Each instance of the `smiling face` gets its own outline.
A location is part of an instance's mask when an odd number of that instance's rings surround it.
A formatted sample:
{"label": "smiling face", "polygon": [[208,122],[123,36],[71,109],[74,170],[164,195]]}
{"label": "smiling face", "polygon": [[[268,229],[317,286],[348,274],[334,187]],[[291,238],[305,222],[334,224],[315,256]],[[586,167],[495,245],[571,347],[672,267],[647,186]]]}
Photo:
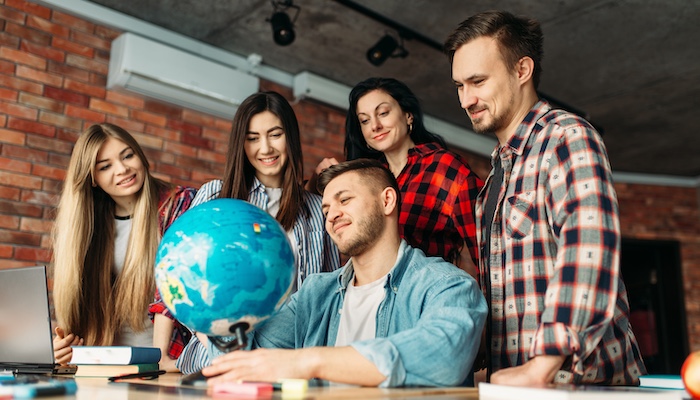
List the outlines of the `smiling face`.
{"label": "smiling face", "polygon": [[269,187],[278,188],[282,187],[284,171],[288,159],[287,152],[287,141],[285,132],[281,121],[276,115],[269,111],[264,111],[253,116],[250,120],[245,139],[244,148],[248,160],[255,170],[255,175],[265,186]]}
{"label": "smiling face", "polygon": [[357,103],[357,115],[364,139],[371,148],[384,153],[397,151],[404,152],[414,146],[409,134],[408,125],[413,123],[413,116],[403,111],[397,101],[389,94],[381,90],[373,90],[360,97]]}
{"label": "smiling face", "polygon": [[323,212],[326,217],[326,229],[341,253],[353,257],[364,253],[377,242],[385,227],[385,216],[381,207],[380,195],[374,193],[370,186],[364,182],[357,172],[350,171],[336,177],[328,183],[323,192],[322,206]]}
{"label": "smiling face", "polygon": [[518,92],[519,82],[515,66],[507,67],[501,54],[497,40],[489,37],[480,37],[463,45],[455,52],[452,67],[452,76],[457,89],[461,106],[467,113],[476,132],[483,133],[494,133],[499,138],[510,136],[521,121],[517,117]]}
{"label": "smiling face", "polygon": [[94,172],[94,183],[113,199],[117,205],[117,215],[130,215],[138,193],[144,184],[145,176],[145,168],[141,160],[136,154],[133,149],[123,142],[113,137],[108,137],[101,147],[97,155]]}

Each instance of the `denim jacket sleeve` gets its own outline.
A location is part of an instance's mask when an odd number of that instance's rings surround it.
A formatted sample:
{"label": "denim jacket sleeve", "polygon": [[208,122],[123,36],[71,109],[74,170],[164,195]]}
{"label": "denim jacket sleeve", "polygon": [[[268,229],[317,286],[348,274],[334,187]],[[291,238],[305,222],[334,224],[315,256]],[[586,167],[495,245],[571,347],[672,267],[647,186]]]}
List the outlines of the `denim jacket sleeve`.
{"label": "denim jacket sleeve", "polygon": [[486,302],[474,279],[460,275],[446,275],[434,283],[426,293],[420,318],[414,327],[388,336],[354,343],[350,345],[373,363],[387,379],[379,386],[384,387],[409,386],[454,386],[464,384],[470,372],[477,353],[487,312]]}

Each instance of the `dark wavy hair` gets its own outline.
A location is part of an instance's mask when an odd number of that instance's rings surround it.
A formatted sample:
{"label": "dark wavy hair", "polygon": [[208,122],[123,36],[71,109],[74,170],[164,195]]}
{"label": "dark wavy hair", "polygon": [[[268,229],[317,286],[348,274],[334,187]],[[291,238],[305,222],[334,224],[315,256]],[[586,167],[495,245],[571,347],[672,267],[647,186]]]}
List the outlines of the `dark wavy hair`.
{"label": "dark wavy hair", "polygon": [[303,201],[303,163],[299,125],[293,109],[286,99],[278,93],[270,91],[255,93],[244,100],[239,107],[234,117],[230,136],[222,189],[219,198],[233,198],[247,200],[254,181],[255,169],[250,163],[245,153],[244,143],[249,129],[250,120],[256,115],[265,111],[269,111],[279,118],[285,133],[288,162],[284,169],[282,194],[279,211],[276,218],[286,231],[293,227]]}
{"label": "dark wavy hair", "polygon": [[411,90],[402,82],[392,78],[373,77],[365,80],[354,86],[349,95],[349,106],[346,118],[345,153],[345,159],[350,160],[362,158],[380,159],[383,153],[368,147],[363,135],[357,114],[357,104],[360,98],[374,90],[380,90],[388,94],[396,100],[403,112],[407,112],[413,115],[413,126],[410,136],[414,143],[418,144],[436,142],[444,148],[448,148],[443,139],[439,136],[428,131],[424,126],[423,115],[419,100]]}

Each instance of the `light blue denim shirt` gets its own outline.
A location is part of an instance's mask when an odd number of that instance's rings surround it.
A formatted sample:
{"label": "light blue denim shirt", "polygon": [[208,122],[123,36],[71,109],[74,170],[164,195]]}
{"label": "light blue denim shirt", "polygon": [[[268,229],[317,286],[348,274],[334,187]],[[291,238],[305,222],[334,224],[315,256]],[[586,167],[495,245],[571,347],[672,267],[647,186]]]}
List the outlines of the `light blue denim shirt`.
{"label": "light blue denim shirt", "polygon": [[[478,349],[487,311],[486,301],[475,280],[463,271],[440,258],[426,257],[422,251],[411,247],[402,239],[396,263],[387,276],[385,298],[379,308],[376,318],[376,338],[353,343],[352,347],[369,360],[387,377],[380,387],[413,386],[457,386],[467,382]],[[331,273],[310,275],[300,289],[282,309],[256,330],[252,338],[252,347],[293,349],[317,346],[333,346],[337,335],[345,291],[354,274],[351,260],[341,269]],[[202,354],[203,346],[194,339],[177,362],[185,373],[201,368],[197,363],[208,364],[209,357],[222,354],[211,346],[209,355]],[[193,347],[199,347],[199,351],[194,351]]]}

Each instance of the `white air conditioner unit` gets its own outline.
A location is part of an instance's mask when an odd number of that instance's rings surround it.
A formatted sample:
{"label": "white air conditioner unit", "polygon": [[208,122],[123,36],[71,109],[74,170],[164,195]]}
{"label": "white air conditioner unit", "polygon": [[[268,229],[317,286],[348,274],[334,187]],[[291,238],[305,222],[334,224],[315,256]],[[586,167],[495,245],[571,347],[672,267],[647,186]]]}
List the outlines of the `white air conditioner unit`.
{"label": "white air conditioner unit", "polygon": [[258,91],[259,79],[230,67],[200,57],[176,48],[129,33],[124,33],[112,42],[111,53],[107,85],[108,89],[122,88],[155,99],[229,119],[233,117],[239,104],[248,96]]}
{"label": "white air conditioner unit", "polygon": [[306,71],[296,74],[293,80],[293,93],[296,99],[301,99],[308,98],[323,102],[337,107],[347,111],[349,105],[349,101],[348,97],[351,90],[350,87]]}

